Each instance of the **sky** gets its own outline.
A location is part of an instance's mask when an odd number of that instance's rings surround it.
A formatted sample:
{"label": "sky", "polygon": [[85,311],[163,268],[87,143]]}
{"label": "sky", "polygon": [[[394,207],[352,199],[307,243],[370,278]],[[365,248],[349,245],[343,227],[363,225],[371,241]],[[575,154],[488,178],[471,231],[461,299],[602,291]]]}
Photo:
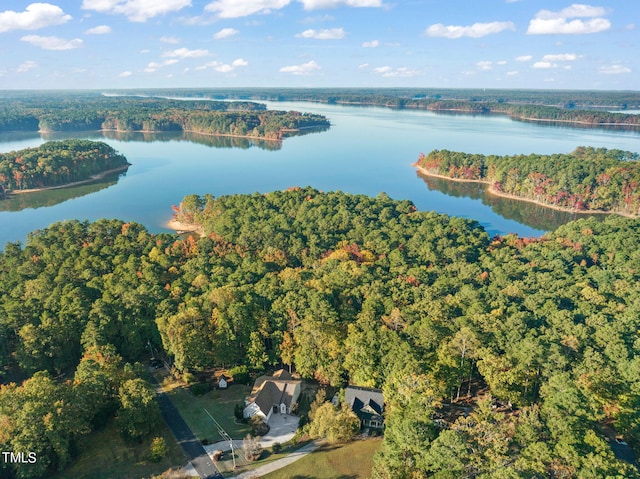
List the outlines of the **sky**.
{"label": "sky", "polygon": [[591,3],[551,0],[56,0],[39,2],[0,0],[0,89],[79,89],[261,87],[392,87],[640,90],[640,0],[601,0]]}

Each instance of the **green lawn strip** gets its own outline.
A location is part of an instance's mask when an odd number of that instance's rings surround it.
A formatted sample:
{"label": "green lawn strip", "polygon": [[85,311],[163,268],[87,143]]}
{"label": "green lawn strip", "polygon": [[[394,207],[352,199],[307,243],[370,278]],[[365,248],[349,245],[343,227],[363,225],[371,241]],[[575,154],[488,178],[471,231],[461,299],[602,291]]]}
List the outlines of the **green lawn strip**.
{"label": "green lawn strip", "polygon": [[225,477],[233,477],[245,472],[254,470],[264,465],[286,457],[291,453],[295,452],[306,444],[306,442],[295,444],[291,442],[283,445],[282,450],[277,453],[273,453],[270,448],[266,448],[263,452],[260,459],[254,462],[248,462],[244,457],[244,450],[236,450],[236,470],[233,469],[233,462],[229,454],[224,455],[223,461],[217,463],[218,467]]}
{"label": "green lawn strip", "polygon": [[168,453],[160,462],[154,463],[149,461],[146,457],[153,437],[149,437],[140,443],[126,441],[119,432],[115,421],[111,420],[104,429],[91,433],[80,442],[80,454],[69,468],[53,477],[53,479],[145,479],[154,475],[158,475],[169,469],[181,467],[188,463],[181,448],[176,442],[171,432],[163,423],[155,436],[163,437],[168,448]]}
{"label": "green lawn strip", "polygon": [[234,410],[235,405],[244,402],[244,398],[251,392],[251,387],[242,385],[233,385],[227,389],[215,390],[199,396],[193,395],[187,388],[180,386],[165,389],[172,402],[180,412],[183,418],[200,441],[212,443],[222,440],[214,424],[206,413],[205,408],[232,438],[241,439],[252,431],[247,424],[235,423]]}
{"label": "green lawn strip", "polygon": [[373,456],[380,446],[382,439],[368,439],[356,441],[341,446],[325,445],[288,466],[263,476],[263,479],[293,479],[297,478],[312,479],[366,479],[370,476],[373,465]]}

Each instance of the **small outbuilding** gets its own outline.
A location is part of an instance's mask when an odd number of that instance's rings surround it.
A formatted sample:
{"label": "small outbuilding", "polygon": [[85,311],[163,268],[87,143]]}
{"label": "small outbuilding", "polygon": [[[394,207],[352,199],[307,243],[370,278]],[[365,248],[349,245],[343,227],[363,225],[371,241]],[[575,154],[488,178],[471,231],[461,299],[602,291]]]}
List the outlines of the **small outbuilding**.
{"label": "small outbuilding", "polygon": [[218,389],[225,389],[229,386],[228,385],[229,378],[223,375],[222,375],[218,377],[217,384]]}

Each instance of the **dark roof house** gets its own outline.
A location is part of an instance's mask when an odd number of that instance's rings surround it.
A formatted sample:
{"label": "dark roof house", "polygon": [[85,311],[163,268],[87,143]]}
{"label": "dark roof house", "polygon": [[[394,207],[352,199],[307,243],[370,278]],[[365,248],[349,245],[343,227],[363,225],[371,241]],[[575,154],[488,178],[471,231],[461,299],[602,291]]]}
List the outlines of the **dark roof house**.
{"label": "dark roof house", "polygon": [[360,420],[362,428],[367,428],[382,429],[384,426],[384,400],[382,392],[380,389],[369,388],[353,386],[348,386],[345,391],[345,401],[356,414]]}

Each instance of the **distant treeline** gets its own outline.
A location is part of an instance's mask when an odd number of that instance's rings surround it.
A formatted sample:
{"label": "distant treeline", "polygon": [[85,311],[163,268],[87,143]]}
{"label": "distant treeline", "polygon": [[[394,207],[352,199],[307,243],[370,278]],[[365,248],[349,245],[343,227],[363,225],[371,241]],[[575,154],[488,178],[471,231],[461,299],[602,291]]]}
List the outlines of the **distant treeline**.
{"label": "distant treeline", "polygon": [[270,139],[280,139],[290,131],[319,126],[325,127],[330,124],[324,116],[295,112],[267,111],[265,105],[253,102],[195,101],[137,97],[108,97],[96,95],[64,95],[60,94],[33,98],[8,98],[0,100],[0,131],[85,131],[106,129],[126,132],[135,131],[152,131],[156,132],[183,131],[217,135],[248,136]]}
{"label": "distant treeline", "polygon": [[282,101],[308,101],[335,104],[346,104],[380,106],[395,108],[425,109],[431,111],[454,111],[473,114],[483,114],[490,113],[505,114],[516,120],[532,121],[561,122],[575,125],[640,127],[640,116],[621,113],[611,113],[605,110],[640,109],[640,96],[639,92],[516,90],[453,89],[409,89],[401,88],[379,89],[283,89],[218,89],[144,90],[146,95],[177,95],[191,98],[263,100]]}
{"label": "distant treeline", "polygon": [[177,97],[221,100],[226,99],[287,101],[321,101],[334,100],[338,102],[345,102],[356,97],[364,98],[392,98],[444,100],[462,100],[472,102],[504,103],[552,106],[564,108],[603,108],[620,110],[640,108],[640,92],[633,91],[541,90],[485,89],[419,88],[320,88],[312,89],[290,88],[209,88],[205,89],[170,89],[120,90],[118,94],[134,94],[161,97]]}
{"label": "distant treeline", "polygon": [[93,175],[128,165],[126,158],[105,143],[86,140],[65,140],[46,143],[38,147],[13,151],[0,155],[0,186],[7,190],[19,190],[57,186],[88,179]]}
{"label": "distant treeline", "polygon": [[416,164],[426,172],[456,179],[481,181],[490,184],[495,192],[536,201],[542,204],[570,210],[615,212],[637,216],[640,210],[640,156],[636,153],[612,149],[585,147],[580,147],[568,154],[541,155],[537,154],[508,156],[473,154],[443,150],[435,150],[426,155],[421,154]]}

